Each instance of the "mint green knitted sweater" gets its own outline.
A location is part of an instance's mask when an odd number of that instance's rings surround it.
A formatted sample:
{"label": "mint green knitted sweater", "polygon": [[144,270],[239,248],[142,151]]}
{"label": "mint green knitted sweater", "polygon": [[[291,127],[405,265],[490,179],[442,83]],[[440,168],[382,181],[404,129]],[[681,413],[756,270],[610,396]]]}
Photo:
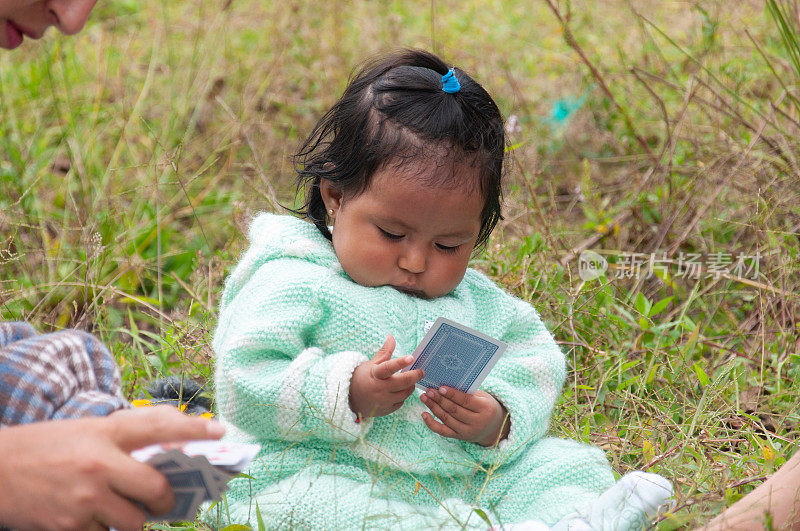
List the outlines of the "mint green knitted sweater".
{"label": "mint green knitted sweater", "polygon": [[[538,519],[550,523],[595,499],[614,479],[608,464],[600,449],[565,440],[543,437],[566,374],[563,354],[532,306],[505,293],[483,275],[470,268],[452,294],[429,300],[409,296],[390,287],[364,287],[352,281],[339,265],[332,246],[313,225],[294,217],[260,214],[253,222],[249,233],[251,245],[227,281],[213,344],[217,355],[216,380],[218,416],[228,427],[227,439],[261,444],[262,450],[247,472],[253,479],[234,479],[227,494],[227,509],[220,503],[207,519],[254,524],[256,504],[268,527],[334,528],[389,527],[487,527],[472,509],[479,506],[493,523]],[[439,436],[428,429],[420,416],[426,409],[417,390],[396,413],[359,422],[348,404],[350,378],[355,367],[374,355],[390,332],[397,341],[394,357],[410,354],[424,335],[424,323],[445,316],[509,343],[508,349],[480,388],[496,397],[511,414],[510,436],[494,449]]]}

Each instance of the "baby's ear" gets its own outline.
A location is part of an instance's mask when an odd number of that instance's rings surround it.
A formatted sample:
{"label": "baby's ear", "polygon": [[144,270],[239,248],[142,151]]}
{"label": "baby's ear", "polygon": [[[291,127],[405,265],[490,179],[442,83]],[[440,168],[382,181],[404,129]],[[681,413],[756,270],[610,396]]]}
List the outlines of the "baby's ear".
{"label": "baby's ear", "polygon": [[342,193],[331,180],[321,178],[319,187],[321,196],[326,207],[326,209],[336,211],[341,206],[342,200]]}
{"label": "baby's ear", "polygon": [[337,166],[332,162],[328,162],[324,163],[322,168],[324,172],[325,171],[331,171]]}

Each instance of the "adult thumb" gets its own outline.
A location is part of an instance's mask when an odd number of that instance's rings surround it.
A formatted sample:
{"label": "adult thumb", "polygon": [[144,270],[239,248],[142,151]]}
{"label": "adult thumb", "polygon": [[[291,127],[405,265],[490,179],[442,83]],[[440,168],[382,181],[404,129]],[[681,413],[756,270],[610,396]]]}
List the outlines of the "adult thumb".
{"label": "adult thumb", "polygon": [[372,361],[377,364],[382,363],[390,359],[396,345],[396,341],[390,333],[386,339],[383,345],[372,358]]}

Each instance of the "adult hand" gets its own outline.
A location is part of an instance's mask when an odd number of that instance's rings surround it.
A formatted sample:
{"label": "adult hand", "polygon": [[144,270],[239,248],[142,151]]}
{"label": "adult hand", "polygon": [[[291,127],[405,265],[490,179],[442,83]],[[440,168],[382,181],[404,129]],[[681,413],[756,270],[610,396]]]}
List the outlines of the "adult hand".
{"label": "adult hand", "polygon": [[800,529],[800,451],[796,453],[762,484],[729,507],[702,528],[703,531],[747,531],[753,529]]}
{"label": "adult hand", "polygon": [[52,421],[0,429],[0,484],[5,485],[0,501],[0,524],[21,529],[83,529],[113,527],[122,530],[141,529],[145,521],[145,513],[135,502],[140,502],[154,514],[162,514],[170,510],[174,503],[174,496],[165,477],[148,464],[138,462],[128,455],[130,451],[152,444],[200,439],[219,439],[225,430],[217,422],[202,418],[188,416],[169,406],[160,406],[119,411],[109,416],[72,420]]}
{"label": "adult hand", "polygon": [[504,406],[491,395],[483,391],[478,391],[471,395],[451,388],[441,387],[438,391],[430,388],[421,396],[421,400],[441,422],[435,420],[430,413],[423,413],[422,417],[427,426],[436,433],[443,436],[477,443],[483,446],[490,446],[507,437],[510,427],[510,418]]}
{"label": "adult hand", "polygon": [[389,335],[385,342],[372,359],[360,365],[354,370],[350,386],[350,406],[353,411],[362,417],[384,416],[397,410],[412,393],[417,382],[423,378],[424,370],[418,369],[398,374],[399,371],[413,362],[413,357],[409,355],[394,359],[390,359],[396,344],[393,336]]}

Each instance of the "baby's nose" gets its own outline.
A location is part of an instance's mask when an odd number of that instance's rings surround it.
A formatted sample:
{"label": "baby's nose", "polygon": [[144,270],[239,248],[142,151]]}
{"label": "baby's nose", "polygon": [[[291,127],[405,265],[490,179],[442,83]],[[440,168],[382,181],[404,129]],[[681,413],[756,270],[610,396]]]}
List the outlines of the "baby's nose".
{"label": "baby's nose", "polygon": [[424,272],[426,267],[427,253],[417,246],[412,245],[407,247],[400,257],[398,264],[401,269],[416,274]]}

